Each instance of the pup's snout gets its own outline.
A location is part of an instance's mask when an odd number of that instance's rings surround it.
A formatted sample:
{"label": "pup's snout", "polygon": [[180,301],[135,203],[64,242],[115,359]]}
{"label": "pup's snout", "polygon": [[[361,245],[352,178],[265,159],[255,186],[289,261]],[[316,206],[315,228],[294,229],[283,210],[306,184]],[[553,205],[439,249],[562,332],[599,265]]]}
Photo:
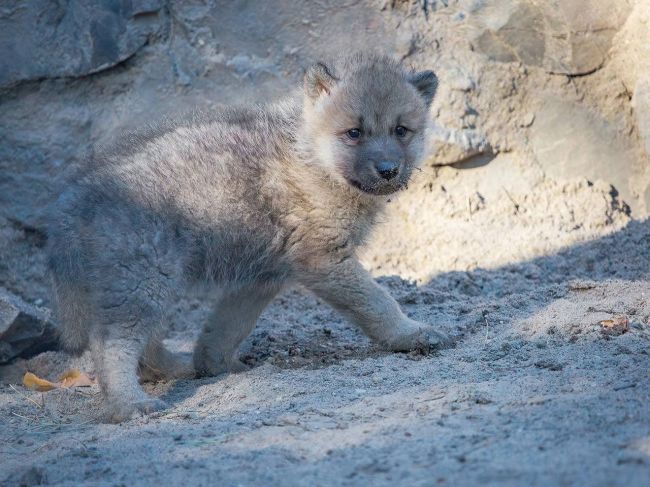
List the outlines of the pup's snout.
{"label": "pup's snout", "polygon": [[375,164],[375,167],[379,175],[384,179],[389,180],[394,178],[398,174],[399,170],[399,164],[394,161],[382,161]]}

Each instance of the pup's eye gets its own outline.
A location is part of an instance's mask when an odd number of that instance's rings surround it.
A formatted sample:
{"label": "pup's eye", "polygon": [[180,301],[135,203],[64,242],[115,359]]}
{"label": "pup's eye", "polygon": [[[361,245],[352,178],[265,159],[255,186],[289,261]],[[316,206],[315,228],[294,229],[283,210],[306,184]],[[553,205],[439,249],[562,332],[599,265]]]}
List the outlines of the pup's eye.
{"label": "pup's eye", "polygon": [[402,126],[397,126],[395,129],[395,134],[399,137],[403,137],[407,135],[408,130],[406,127]]}
{"label": "pup's eye", "polygon": [[354,128],[347,131],[347,135],[352,139],[356,139],[360,138],[361,134],[361,133],[360,129],[356,128]]}

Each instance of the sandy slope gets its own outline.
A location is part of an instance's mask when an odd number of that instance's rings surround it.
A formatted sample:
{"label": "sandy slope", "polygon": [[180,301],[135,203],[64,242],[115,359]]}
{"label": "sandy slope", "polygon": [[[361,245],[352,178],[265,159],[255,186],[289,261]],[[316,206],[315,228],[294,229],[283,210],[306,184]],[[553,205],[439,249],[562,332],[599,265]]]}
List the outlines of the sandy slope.
{"label": "sandy slope", "polygon": [[[323,304],[297,290],[281,297],[268,309],[243,353],[254,369],[243,374],[151,386],[151,391],[171,403],[167,412],[121,425],[101,425],[91,421],[98,409],[96,391],[35,393],[3,386],[0,390],[0,427],[3,477],[12,484],[21,478],[31,486],[39,478],[56,485],[148,485],[152,484],[225,485],[268,485],[387,484],[398,481],[412,486],[488,482],[503,485],[646,485],[650,474],[650,324],[650,226],[634,221],[616,233],[546,256],[489,270],[441,273],[419,288],[398,278],[382,279],[411,315],[446,328],[460,339],[456,347],[428,357],[380,352]],[[69,364],[61,354],[47,353],[22,366],[51,377]],[[616,337],[604,336],[598,321],[623,314],[630,318],[630,332]],[[178,349],[189,350],[191,330],[176,329],[169,342]],[[71,364],[89,369],[87,356]],[[4,370],[5,379],[17,371]],[[28,398],[45,405],[38,408]]]}

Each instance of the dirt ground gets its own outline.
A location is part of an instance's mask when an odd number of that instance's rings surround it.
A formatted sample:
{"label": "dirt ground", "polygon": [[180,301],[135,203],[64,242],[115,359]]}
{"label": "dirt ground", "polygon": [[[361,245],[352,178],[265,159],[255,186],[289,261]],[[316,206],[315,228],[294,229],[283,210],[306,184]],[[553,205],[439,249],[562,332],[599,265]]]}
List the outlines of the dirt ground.
{"label": "dirt ground", "polygon": [[[456,347],[428,356],[382,353],[322,303],[297,289],[275,300],[244,347],[243,356],[253,369],[238,375],[149,385],[149,391],[171,404],[165,412],[119,425],[98,424],[99,397],[96,388],[37,393],[12,384],[0,386],[2,476],[7,485],[179,485],[391,485],[462,485],[483,483],[505,485],[646,485],[650,476],[650,323],[650,224],[634,221],[615,233],[543,257],[490,269],[441,273],[420,287],[396,277],[381,279],[411,316],[437,325],[459,338]],[[70,361],[62,353],[50,352],[3,370],[3,380],[17,384],[24,369],[52,378],[69,366],[93,372],[87,356]],[[620,316],[629,317],[629,332],[609,336],[599,321]],[[190,351],[193,329],[175,329],[168,343],[178,350]],[[193,303],[198,322],[203,307]]]}
{"label": "dirt ground", "polygon": [[[318,1],[97,2],[97,8],[116,26],[109,62],[88,52],[86,66],[73,48],[92,49],[77,37],[97,35],[91,27],[98,10],[81,8],[71,17],[44,3],[10,1],[0,14],[0,42],[8,70],[0,74],[0,285],[33,304],[50,305],[44,267],[43,215],[57,185],[94,150],[121,132],[195,106],[207,109],[231,102],[263,102],[283,96],[310,63],[354,49],[378,48],[395,54],[417,69],[434,68],[442,83],[431,113],[432,151],[405,193],[391,199],[385,218],[362,253],[364,262],[411,317],[439,327],[457,339],[454,347],[428,355],[383,353],[323,303],[299,288],[290,290],[271,303],[241,353],[251,370],[237,375],[145,385],[150,392],[169,403],[168,410],[119,425],[101,424],[101,400],[96,387],[35,393],[20,385],[26,370],[52,380],[71,367],[93,374],[90,358],[50,352],[0,367],[0,485],[415,485],[650,486],[650,160],[650,43],[650,7],[645,0],[577,0],[545,3],[532,0]],[[189,356],[209,303],[203,298],[188,298],[176,306],[168,346]],[[32,60],[29,49],[5,49],[21,37],[41,53]],[[627,329],[615,331],[600,323],[627,319]],[[32,18],[46,19],[40,30],[28,28]]]}

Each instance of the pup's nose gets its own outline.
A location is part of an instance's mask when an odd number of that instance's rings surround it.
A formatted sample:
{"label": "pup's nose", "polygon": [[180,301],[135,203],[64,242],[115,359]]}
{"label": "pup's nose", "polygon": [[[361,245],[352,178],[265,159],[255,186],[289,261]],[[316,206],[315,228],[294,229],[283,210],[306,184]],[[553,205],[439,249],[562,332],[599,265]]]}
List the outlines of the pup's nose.
{"label": "pup's nose", "polygon": [[392,161],[382,161],[375,164],[375,167],[379,175],[383,178],[387,180],[393,179],[398,173],[399,169],[399,163]]}

